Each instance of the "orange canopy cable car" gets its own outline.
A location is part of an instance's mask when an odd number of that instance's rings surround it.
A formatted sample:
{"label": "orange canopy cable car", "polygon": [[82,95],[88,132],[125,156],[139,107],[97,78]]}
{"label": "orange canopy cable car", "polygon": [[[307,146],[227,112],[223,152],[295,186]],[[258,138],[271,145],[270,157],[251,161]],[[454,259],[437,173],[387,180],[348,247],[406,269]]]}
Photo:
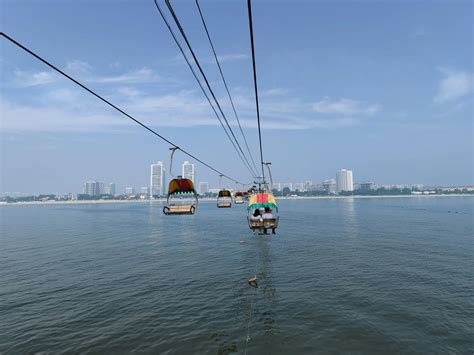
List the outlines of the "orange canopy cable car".
{"label": "orange canopy cable car", "polygon": [[233,203],[232,196],[232,195],[230,191],[225,189],[223,189],[219,191],[217,199],[217,207],[220,208],[228,208],[232,207],[232,201]]}
{"label": "orange canopy cable car", "polygon": [[248,195],[246,191],[238,191],[234,193],[234,203],[237,204],[244,204],[246,196]]}
{"label": "orange canopy cable car", "polygon": [[[218,194],[217,201],[217,207],[220,208],[231,208],[233,200],[232,199],[232,195],[230,191],[226,189],[221,189]],[[220,175],[220,181],[219,185],[221,185],[222,175]]]}
{"label": "orange canopy cable car", "polygon": [[[198,203],[198,198],[192,180],[178,176],[177,178],[173,178],[169,183],[168,190],[167,205],[163,207],[163,213],[166,215],[190,215],[194,214]],[[175,177],[172,173],[172,164],[175,151],[179,149],[177,146],[173,148],[170,148],[171,152],[170,167],[170,176]]]}

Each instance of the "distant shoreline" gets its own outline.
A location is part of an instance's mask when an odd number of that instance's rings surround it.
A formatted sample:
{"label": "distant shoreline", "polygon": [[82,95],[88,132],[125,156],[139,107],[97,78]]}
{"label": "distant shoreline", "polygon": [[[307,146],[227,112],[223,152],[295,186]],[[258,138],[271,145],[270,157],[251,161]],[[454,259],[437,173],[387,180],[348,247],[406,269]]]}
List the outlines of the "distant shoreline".
{"label": "distant shoreline", "polygon": [[[52,201],[33,201],[9,203],[5,202],[0,202],[0,206],[16,206],[39,205],[62,205],[67,204],[74,205],[97,204],[134,204],[132,203],[141,204],[162,204],[166,203],[166,199],[158,199],[154,200],[96,200]],[[474,194],[430,194],[428,195],[392,195],[370,196],[309,196],[287,197],[276,197],[277,200],[304,200],[347,199],[376,199],[409,198],[425,198],[448,197],[474,197]],[[216,198],[203,198],[199,201],[204,201],[211,202],[216,200]]]}

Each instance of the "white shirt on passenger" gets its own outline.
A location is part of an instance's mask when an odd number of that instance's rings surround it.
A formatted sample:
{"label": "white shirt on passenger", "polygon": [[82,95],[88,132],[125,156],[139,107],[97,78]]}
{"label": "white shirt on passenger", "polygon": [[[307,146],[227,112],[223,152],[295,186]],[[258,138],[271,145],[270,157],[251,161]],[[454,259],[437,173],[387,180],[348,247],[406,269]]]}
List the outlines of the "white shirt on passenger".
{"label": "white shirt on passenger", "polygon": [[263,219],[274,219],[274,217],[272,213],[268,212],[269,213],[265,213],[262,215]]}

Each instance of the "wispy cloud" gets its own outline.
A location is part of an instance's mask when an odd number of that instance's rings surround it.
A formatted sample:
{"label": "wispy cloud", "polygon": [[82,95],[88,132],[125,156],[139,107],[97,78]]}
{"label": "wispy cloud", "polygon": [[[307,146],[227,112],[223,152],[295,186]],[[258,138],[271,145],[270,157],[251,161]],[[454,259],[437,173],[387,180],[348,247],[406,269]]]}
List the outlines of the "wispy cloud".
{"label": "wispy cloud", "polygon": [[70,62],[67,63],[65,68],[68,73],[71,74],[80,74],[85,75],[83,74],[90,75],[91,73],[93,68],[92,67],[89,63],[83,61],[77,60]]}
{"label": "wispy cloud", "polygon": [[108,84],[113,84],[117,83],[124,84],[138,84],[158,82],[161,81],[161,77],[152,70],[147,68],[144,68],[115,76],[93,77],[87,81]]}
{"label": "wispy cloud", "polygon": [[23,71],[18,69],[14,71],[15,78],[14,79],[14,84],[18,86],[25,87],[37,86],[42,85],[50,84],[56,81],[58,77],[55,73],[50,71],[31,72]]}
{"label": "wispy cloud", "polygon": [[245,60],[249,58],[249,56],[245,54],[234,53],[236,54],[232,54],[218,55],[218,58],[220,62],[227,62]]}
{"label": "wispy cloud", "polygon": [[263,90],[259,96],[263,97],[268,96],[266,97],[281,96],[289,94],[287,89],[279,88],[272,88],[274,89]]}
{"label": "wispy cloud", "polygon": [[[134,124],[78,89],[70,86],[53,72],[28,73],[17,71],[15,80],[21,80],[27,94],[19,96],[2,97],[2,131],[89,131],[107,129],[125,129]],[[144,123],[154,127],[220,126],[219,122],[199,90],[185,90],[162,79],[154,70],[146,68],[125,72],[115,75],[97,75],[93,67],[85,62],[77,60],[66,64],[65,70],[78,77],[82,82],[103,84],[99,91],[111,101]],[[307,101],[290,94],[288,90],[276,87],[261,90],[261,113],[264,118],[263,129],[305,129],[318,128],[325,129],[346,127],[363,124],[364,116],[372,115],[379,109],[378,105],[347,99],[332,100],[325,98],[319,102]],[[251,91],[247,88],[235,88],[233,98],[243,127],[256,128],[255,109],[255,101]],[[228,98],[223,94],[219,101],[231,125],[237,126]],[[167,82],[166,91],[154,86],[152,91],[145,83]],[[46,85],[41,91],[36,90],[34,95],[29,95],[26,86]],[[46,86],[55,81],[54,85]]]}
{"label": "wispy cloud", "polygon": [[374,114],[380,110],[380,104],[371,104],[366,102],[343,98],[336,100],[332,100],[326,96],[323,100],[317,102],[312,105],[312,109],[316,112],[324,114],[357,115],[366,115],[370,116]]}
{"label": "wispy cloud", "polygon": [[[164,80],[153,70],[145,67],[140,69],[127,72],[116,75],[106,76],[95,75],[93,72],[93,67],[87,63],[82,61],[77,60],[67,63],[64,69],[66,73],[77,77],[83,81],[92,83],[109,84],[143,84],[161,82]],[[22,87],[27,87],[51,84],[56,82],[59,78],[59,75],[52,71],[29,72],[16,69],[14,73],[14,85]]]}
{"label": "wispy cloud", "polygon": [[438,94],[432,99],[436,103],[442,103],[451,102],[463,97],[467,95],[471,92],[473,84],[473,74],[468,73],[463,71],[456,71],[449,69],[443,68],[439,68],[439,70],[444,76],[439,85]]}

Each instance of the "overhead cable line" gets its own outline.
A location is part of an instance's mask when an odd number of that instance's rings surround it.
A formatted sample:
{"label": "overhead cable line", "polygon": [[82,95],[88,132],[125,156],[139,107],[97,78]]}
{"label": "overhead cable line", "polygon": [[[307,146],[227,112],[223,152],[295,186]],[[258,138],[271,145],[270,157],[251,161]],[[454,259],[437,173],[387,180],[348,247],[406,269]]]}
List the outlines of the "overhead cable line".
{"label": "overhead cable line", "polygon": [[261,131],[260,119],[259,106],[258,94],[257,79],[256,67],[255,54],[254,43],[253,28],[252,19],[251,0],[248,0],[248,14],[249,20],[250,36],[252,56],[253,69],[254,85],[255,92],[256,110],[258,127],[259,143],[261,163],[261,168],[263,181],[265,181],[264,163],[263,156],[262,144]]}
{"label": "overhead cable line", "polygon": [[[236,137],[218,101],[216,96],[213,91],[207,78],[194,51],[193,50],[184,30],[169,0],[164,0],[173,18],[175,23],[179,30],[193,58],[206,84],[206,85],[218,108],[220,113],[226,124],[239,149],[247,163],[247,164],[251,169],[251,166]],[[257,172],[254,172],[252,176],[257,177]],[[155,4],[158,2],[155,0]]]}
{"label": "overhead cable line", "polygon": [[209,97],[200,80],[197,75],[181,45],[178,40],[165,15],[163,11],[156,0],[153,0],[164,22],[178,47],[184,58],[194,77],[202,91],[213,111],[225,132],[228,138],[232,144],[238,155],[244,164],[244,166],[248,169],[252,176],[255,176],[255,172],[251,168],[246,162],[242,156],[227,130],[220,117]]}
{"label": "overhead cable line", "polygon": [[237,112],[226,81],[223,72],[211,38],[198,0],[194,0],[198,9],[203,25],[213,52],[214,57],[219,70],[220,74],[230,101],[234,114],[244,141],[255,171],[258,171],[247,141],[246,137],[243,131]]}
{"label": "overhead cable line", "polygon": [[239,181],[223,173],[217,169],[198,158],[189,152],[181,148],[177,145],[160,134],[148,126],[141,122],[112,103],[67,74],[57,67],[51,63],[6,34],[0,31],[0,35],[6,39],[48,66],[77,85],[108,105],[128,118],[144,128],[162,140],[179,150],[186,155],[200,163],[216,173],[225,177],[233,182],[240,183]]}

